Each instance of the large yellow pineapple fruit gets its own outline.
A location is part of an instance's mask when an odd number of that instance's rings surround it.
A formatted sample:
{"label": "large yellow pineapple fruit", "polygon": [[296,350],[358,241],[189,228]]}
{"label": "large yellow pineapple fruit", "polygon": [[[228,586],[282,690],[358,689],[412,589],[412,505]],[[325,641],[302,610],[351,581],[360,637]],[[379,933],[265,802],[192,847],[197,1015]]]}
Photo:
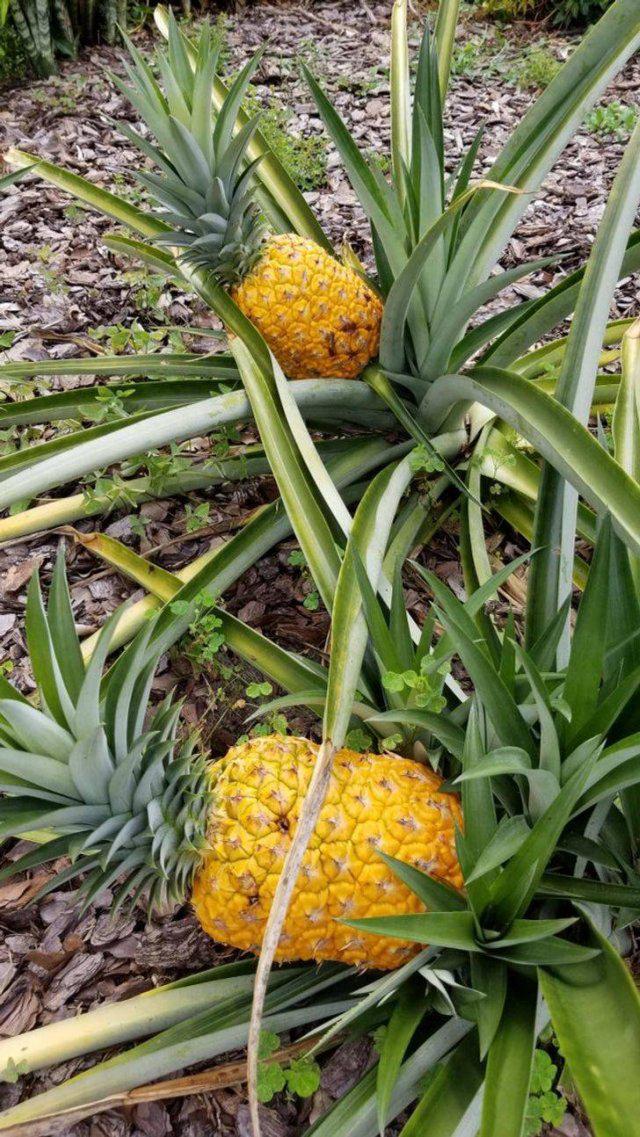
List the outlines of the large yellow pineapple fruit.
{"label": "large yellow pineapple fruit", "polygon": [[159,215],[171,230],[155,239],[182,252],[182,263],[210,271],[259,330],[289,379],[331,377],[351,379],[359,375],[378,350],[382,312],[381,300],[359,275],[311,238],[293,233],[266,234],[253,185],[254,162],[247,163],[247,152],[258,122],[257,117],[236,129],[241,103],[260,56],[248,63],[226,96],[212,125],[210,105],[216,78],[217,54],[206,26],[202,30],[192,70],[187,64],[190,46],[171,16],[168,51],[157,53],[162,87],[151,78],[148,66],[131,45],[134,66],[128,68],[129,84],[117,82],[141,115],[155,142],[142,138],[125,125],[124,134],[158,165],[157,173],[139,172],[139,180],[163,207]]}
{"label": "large yellow pineapple fruit", "polygon": [[320,377],[356,378],[378,351],[382,306],[378,297],[351,268],[342,264],[313,241],[293,234],[269,237],[262,247],[260,257],[251,270],[231,291],[231,295],[243,312],[259,330],[285,372],[292,379]]}
{"label": "large yellow pineapple fruit", "polygon": [[[439,791],[440,778],[425,766],[392,754],[379,755],[343,749],[335,757],[331,784],[293,894],[276,958],[282,960],[335,960],[382,969],[400,966],[420,948],[410,942],[355,931],[340,920],[413,913],[425,910],[420,901],[389,869],[378,853],[390,854],[458,888],[463,882],[455,850],[455,829],[462,824],[457,797]],[[207,850],[193,883],[192,902],[201,925],[213,938],[245,950],[258,951],[278,879],[294,831],[319,748],[303,738],[276,735],[239,744],[209,770],[213,795],[207,822]]]}

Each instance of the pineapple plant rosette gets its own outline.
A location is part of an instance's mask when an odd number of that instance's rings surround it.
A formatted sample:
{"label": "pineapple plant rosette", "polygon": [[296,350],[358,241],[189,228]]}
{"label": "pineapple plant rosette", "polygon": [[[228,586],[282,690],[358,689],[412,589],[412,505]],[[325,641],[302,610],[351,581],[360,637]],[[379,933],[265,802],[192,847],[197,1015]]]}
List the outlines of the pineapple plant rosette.
{"label": "pineapple plant rosette", "polygon": [[[386,976],[354,989],[343,969],[318,977],[314,968],[291,981],[270,975],[263,1006],[266,1026],[280,1029],[333,1017],[336,998],[347,999],[318,1045],[329,1045],[342,1031],[387,1021],[390,1030],[376,1070],[316,1126],[316,1133],[375,1133],[382,1121],[421,1096],[421,1075],[449,1057],[406,1130],[431,1118],[453,1135],[470,1109],[483,1133],[519,1133],[527,1102],[533,1050],[540,1024],[534,1013],[539,982],[552,1009],[553,1022],[597,1133],[626,1135],[634,1107],[639,1002],[622,963],[600,929],[622,943],[640,900],[635,862],[638,848],[637,633],[640,621],[633,560],[605,522],[577,623],[566,673],[554,668],[569,609],[565,602],[528,653],[517,646],[512,623],[499,635],[482,607],[526,558],[505,567],[461,604],[435,576],[426,577],[437,601],[421,631],[405,614],[400,569],[415,536],[415,509],[403,498],[411,476],[410,458],[378,473],[349,524],[298,422],[288,507],[295,518],[308,518],[323,494],[350,532],[334,583],[332,656],[328,672],[278,647],[216,606],[228,645],[290,691],[275,707],[301,702],[325,710],[325,743],[319,752],[303,740],[261,739],[256,764],[269,767],[259,752],[315,757],[314,774],[357,763],[358,798],[372,793],[369,761],[340,750],[348,726],[359,721],[368,733],[363,745],[426,754],[449,777],[434,798],[461,790],[465,832],[456,836],[456,851],[465,876],[464,893],[432,875],[433,862],[420,865],[404,808],[396,815],[392,793],[385,814],[414,854],[404,861],[374,843],[356,847],[356,875],[374,865],[376,882],[402,882],[402,911],[364,916],[331,910],[330,888],[308,908],[308,887],[304,846],[291,896],[285,955],[308,951],[309,914],[314,928],[313,953],[322,954],[318,925],[338,947],[363,950],[368,962],[395,964]],[[68,1109],[92,1110],[152,1078],[246,1041],[250,1006],[246,995],[204,1014],[183,1017],[133,1049],[7,1113],[3,1125],[27,1124]],[[244,886],[244,868],[266,834],[269,847],[261,871],[273,862],[273,844],[289,843],[284,869],[315,792],[315,832],[335,872],[335,803],[320,793],[299,769],[295,833],[272,821],[274,779],[255,774],[252,743],[228,755],[236,769],[250,756],[248,784],[220,775],[230,808],[216,861],[220,875],[240,864],[234,914],[255,907],[255,874]],[[109,538],[82,537],[94,551],[168,603],[108,673],[104,688],[115,693],[142,667],[148,684],[151,661],[183,632],[210,566],[184,585]],[[88,1016],[86,1034],[70,1036],[64,1022],[7,1043],[0,1052],[9,1069],[37,1069],[62,1052],[68,1056],[137,1037],[167,1022],[172,989],[154,995],[154,1015],[132,1006],[125,1030],[115,1025],[108,1008]],[[624,381],[613,424],[616,446],[623,447],[635,421],[636,339],[628,337]],[[123,642],[141,618],[138,605],[79,653],[102,664],[110,647]],[[174,795],[174,815],[201,819],[189,842],[189,872],[203,854],[204,815],[191,792],[186,815]],[[16,790],[8,787],[6,834],[44,823],[41,802],[15,826]],[[448,660],[458,654],[477,688],[475,700],[466,700],[449,671]],[[159,829],[150,846],[176,852],[180,831],[152,808]],[[267,882],[255,934],[267,935],[280,883]],[[505,1098],[492,1087],[504,1074],[505,1053],[511,1055],[515,1090]],[[62,606],[60,565],[48,622],[52,638]],[[52,653],[43,672],[44,702],[54,705]],[[233,560],[224,548],[213,561],[218,581]],[[305,457],[318,474],[312,489],[301,475]],[[148,867],[150,832],[144,832],[146,884],[159,872]],[[314,990],[334,987],[334,1002],[317,1001]],[[57,844],[16,867],[44,862]],[[256,815],[256,783],[268,792]],[[484,1082],[486,1107],[482,1113],[476,1094]],[[372,807],[354,804],[365,824]],[[419,765],[421,786],[434,779]],[[377,764],[408,762],[390,754]],[[89,867],[81,856],[68,872]],[[31,605],[41,611],[34,582]],[[95,888],[105,871],[96,865]],[[279,450],[293,439],[275,438]],[[215,982],[207,972],[198,983]]]}
{"label": "pineapple plant rosette", "polygon": [[[313,96],[370,223],[375,272],[373,284],[332,256],[330,243],[310,208],[239,103],[257,61],[251,61],[229,89],[217,75],[206,32],[195,48],[160,7],[155,19],[170,45],[160,60],[158,81],[136,52],[126,88],[151,134],[129,133],[155,168],[140,172],[147,188],[161,200],[162,211],[143,210],[45,162],[12,150],[7,158],[16,165],[34,164],[39,175],[116,219],[136,235],[108,237],[108,245],[195,290],[222,319],[231,339],[247,342],[265,375],[271,368],[266,338],[289,378],[297,372],[292,353],[306,374],[347,374],[308,363],[321,334],[325,354],[343,348],[351,378],[300,379],[291,394],[305,420],[339,433],[354,423],[376,431],[396,420],[407,437],[422,448],[428,470],[444,465],[449,481],[438,491],[441,499],[479,477],[476,499],[489,477],[507,490],[490,504],[528,537],[540,478],[535,450],[567,477],[597,512],[608,508],[636,543],[635,504],[624,514],[618,502],[635,500],[630,485],[613,487],[613,467],[596,457],[587,433],[554,412],[558,402],[585,421],[585,412],[614,405],[619,379],[604,371],[586,389],[578,359],[567,360],[564,339],[529,350],[574,309],[585,271],[573,273],[538,299],[483,319],[482,307],[514,280],[549,263],[545,259],[493,274],[493,267],[537,188],[593,101],[637,46],[640,35],[636,6],[629,0],[617,0],[526,116],[484,180],[473,179],[479,136],[452,177],[445,170],[442,115],[457,14],[454,0],[440,5],[434,36],[424,35],[413,93],[409,79],[405,7],[400,0],[393,8],[391,47],[392,176],[389,182],[367,161],[312,76],[308,76]],[[78,372],[147,379],[128,386],[123,419],[66,434],[1,459],[0,504],[9,506],[158,446],[200,435],[258,414],[233,354],[165,353],[3,365],[5,380]],[[20,516],[0,520],[0,538],[10,538],[163,492],[153,479],[124,477],[111,495],[80,494],[38,502]],[[3,427],[83,414],[102,395],[98,386],[0,407]],[[241,476],[239,464],[229,462],[214,471],[199,463],[165,487],[175,493]],[[625,276],[640,263],[637,236],[625,234],[626,250],[610,240],[606,272]],[[603,364],[616,359],[628,321],[602,322]],[[260,275],[260,264],[270,273],[256,308],[245,303],[237,274]],[[479,517],[468,528],[475,573],[485,575]],[[368,316],[380,306],[368,297],[372,287],[385,307],[379,335]],[[593,518],[581,509],[581,532],[593,539]],[[304,305],[311,305],[330,292],[328,313]],[[343,333],[363,343],[353,352],[340,338]],[[213,121],[207,129],[206,96],[210,91]],[[266,327],[265,304],[281,331]],[[626,170],[637,168],[634,141]],[[478,465],[464,471],[472,447]],[[118,396],[118,381],[101,390]],[[629,228],[634,196],[627,196]],[[258,208],[268,236],[261,238]]]}
{"label": "pineapple plant rosette", "polygon": [[[383,469],[357,508],[336,583],[331,665],[327,673],[273,645],[217,608],[230,644],[293,693],[275,705],[302,702],[325,709],[325,735],[337,745],[354,715],[370,735],[365,747],[373,753],[376,734],[384,745],[410,754],[423,748],[449,779],[438,791],[461,791],[464,823],[455,845],[465,882],[464,892],[435,879],[432,866],[383,854],[379,880],[397,878],[416,897],[413,909],[404,891],[402,911],[361,919],[323,912],[314,896],[312,914],[345,946],[364,936],[368,960],[400,962],[396,949],[426,942],[429,946],[371,983],[348,990],[347,1001],[317,1044],[329,1045],[342,1031],[387,1021],[389,1030],[377,1067],[314,1129],[315,1134],[371,1133],[410,1102],[421,1099],[405,1131],[464,1133],[464,1124],[475,1124],[482,1135],[520,1133],[526,1111],[535,1041],[546,1020],[535,1014],[540,990],[597,1135],[627,1134],[636,1109],[640,1032],[638,996],[613,944],[623,947],[640,905],[637,870],[638,826],[637,642],[640,618],[633,560],[605,521],[575,627],[567,669],[558,672],[555,662],[566,627],[566,602],[527,652],[518,645],[512,622],[499,634],[482,607],[522,561],[507,566],[461,603],[431,574],[426,579],[437,601],[420,632],[405,615],[399,569],[415,535],[401,501],[411,473],[405,458],[391,476]],[[184,1018],[125,1054],[8,1112],[2,1124],[27,1124],[67,1109],[92,1110],[146,1080],[208,1056],[247,1038],[249,1002],[234,1006]],[[94,550],[169,603],[108,674],[107,688],[117,689],[148,636],[151,657],[183,632],[200,580],[181,585],[108,537],[90,541]],[[68,1056],[149,1032],[149,1020],[132,1006],[134,1024],[119,1032],[107,1008],[87,1017],[91,1040],[60,1025],[6,1043],[0,1053],[10,1068],[33,1069],[52,1061],[61,1043]],[[314,969],[289,984],[277,971],[271,976],[264,1006],[266,1025],[313,1023],[332,1016],[336,1003],[314,1001],[314,984],[325,983],[344,999],[345,972],[318,978]],[[626,343],[624,381],[613,421],[619,458],[635,421],[636,337]],[[226,856],[244,864],[265,831],[255,822],[254,782],[229,793],[251,824],[247,843],[236,845],[237,815],[232,818]],[[307,951],[308,907],[303,855],[302,887],[291,892],[288,956]],[[475,700],[464,700],[446,665],[458,654],[475,686]],[[300,516],[310,512],[304,480],[293,478]],[[426,1093],[421,1092],[421,1075],[445,1061]],[[128,625],[114,623],[112,645],[136,624],[136,613]],[[39,802],[19,827],[43,824]],[[291,740],[289,752],[314,753],[304,740]],[[9,790],[6,832],[17,832]],[[158,1020],[173,991],[157,992]],[[109,645],[104,634],[90,646],[105,657]],[[331,490],[320,469],[316,494]],[[300,430],[298,459],[310,453]],[[325,841],[321,795],[318,836]],[[383,945],[378,954],[370,945],[374,933]],[[317,755],[315,769],[326,763],[326,749]],[[266,743],[287,754],[280,738]],[[497,1092],[508,1075],[510,1095]],[[366,866],[372,848],[356,854]],[[48,858],[46,847],[30,863]]]}

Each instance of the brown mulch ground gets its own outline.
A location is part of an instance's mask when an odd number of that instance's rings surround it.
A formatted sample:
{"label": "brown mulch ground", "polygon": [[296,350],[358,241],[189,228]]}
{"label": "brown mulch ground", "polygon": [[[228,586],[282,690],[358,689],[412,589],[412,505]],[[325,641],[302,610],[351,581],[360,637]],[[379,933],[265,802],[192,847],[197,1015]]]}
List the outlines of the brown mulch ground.
{"label": "brown mulch ground", "polygon": [[[130,264],[108,252],[99,241],[110,224],[73,204],[64,194],[33,179],[0,200],[0,332],[16,331],[9,358],[38,359],[85,355],[96,345],[88,333],[102,325],[205,325],[208,317],[196,304],[168,286],[151,296]],[[225,953],[202,934],[186,909],[145,925],[144,914],[110,923],[108,895],[81,919],[73,909],[69,891],[54,893],[36,907],[26,907],[33,881],[0,885],[0,1035],[9,1035],[139,991],[225,958]],[[318,0],[312,5],[248,6],[228,18],[232,63],[241,63],[259,43],[268,43],[257,81],[264,101],[276,94],[296,110],[291,126],[303,134],[321,134],[322,126],[295,68],[303,56],[324,83],[364,149],[387,151],[389,129],[387,60],[389,3]],[[132,117],[105,69],[120,69],[120,51],[95,49],[51,81],[20,85],[5,92],[0,117],[0,147],[20,145],[108,187],[128,188],[135,154],[113,127],[112,120]],[[563,253],[562,269],[548,269],[501,295],[500,305],[536,295],[560,274],[572,269],[587,255],[607,192],[624,149],[622,141],[580,131],[549,179],[543,197],[532,204],[506,254],[504,267],[528,258]],[[531,103],[534,93],[522,91],[506,78],[512,62],[534,33],[520,28],[504,43],[494,38],[488,48],[494,67],[454,79],[446,140],[452,167],[483,121],[487,130],[480,157],[486,166]],[[326,614],[303,607],[312,585],[287,559],[292,543],[253,567],[226,597],[229,609],[291,649],[322,654],[327,632]],[[247,1133],[243,1091],[233,1091],[138,1107],[131,1115],[107,1114],[62,1131],[74,1137],[155,1137]],[[26,581],[39,564],[46,583],[59,537],[48,534],[0,549],[0,659],[12,661],[15,678],[29,688],[23,634]],[[103,523],[104,530],[145,554],[159,546],[156,562],[175,570],[211,545],[212,531],[186,532],[184,502],[158,501],[142,506],[147,528],[142,538],[133,529],[130,515],[122,512]],[[242,727],[244,671],[223,682],[195,674],[183,660],[166,660],[157,687],[164,690],[177,674],[186,695],[186,718],[214,722],[213,750],[222,753]],[[70,549],[67,559],[78,622],[90,632],[133,589],[81,550]],[[334,239],[346,238],[366,256],[366,226],[336,155],[329,151],[327,184],[307,195]],[[268,481],[255,481],[209,493],[209,525],[218,533],[274,494]],[[325,1063],[322,1089],[310,1108],[318,1112],[353,1083],[367,1063],[367,1052],[350,1050]],[[429,552],[429,563],[456,588],[461,587],[454,535],[442,534]],[[309,1110],[279,1099],[268,1115],[273,1137],[296,1133]],[[608,97],[638,103],[640,62],[630,64]],[[639,281],[630,278],[619,287],[614,315],[631,315],[640,312]],[[27,1092],[38,1092],[83,1066],[78,1062],[31,1079]],[[508,531],[497,529],[491,546],[508,560],[518,548]],[[26,1087],[0,1086],[0,1106],[15,1102]],[[487,25],[466,24],[462,36],[496,36]],[[560,59],[570,50],[571,40],[555,36],[549,46]],[[578,1121],[567,1119],[566,1137],[581,1137]],[[189,348],[210,347],[210,342],[187,338]],[[62,390],[65,380],[55,380],[49,389]],[[418,593],[409,596],[420,611]]]}

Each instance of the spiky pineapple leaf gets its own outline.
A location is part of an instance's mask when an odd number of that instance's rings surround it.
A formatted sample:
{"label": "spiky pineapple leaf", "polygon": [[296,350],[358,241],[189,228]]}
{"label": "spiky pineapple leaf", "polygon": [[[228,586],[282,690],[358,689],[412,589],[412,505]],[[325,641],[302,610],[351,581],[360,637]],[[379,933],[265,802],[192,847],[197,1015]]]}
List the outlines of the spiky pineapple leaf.
{"label": "spiky pineapple leaf", "polygon": [[[3,723],[0,738],[0,785],[8,796],[1,812],[4,835],[15,835],[36,828],[53,829],[57,837],[8,867],[6,876],[70,853],[73,863],[44,886],[46,891],[85,872],[80,889],[86,904],[118,878],[122,881],[117,906],[133,887],[135,894],[146,888],[152,905],[183,897],[202,856],[209,796],[204,760],[193,754],[193,741],[180,745],[176,736],[180,707],[168,697],[156,711],[149,729],[144,726],[151,680],[159,655],[150,645],[152,626],[145,627],[127,657],[102,682],[102,673],[118,613],[114,613],[103,629],[89,664],[85,667],[73,622],[61,553],[57,562],[48,609],[44,606],[37,576],[32,577],[27,602],[28,643],[42,701],[42,710],[9,698],[0,704]],[[61,666],[57,665],[58,653],[65,655]]]}
{"label": "spiky pineapple leaf", "polygon": [[413,1037],[428,1010],[428,1004],[423,997],[422,986],[417,978],[407,982],[401,991],[399,998],[386,1026],[378,1067],[376,1087],[378,1111],[378,1121],[380,1132],[384,1132],[390,1103],[400,1067]]}
{"label": "spiky pineapple leaf", "polygon": [[459,1125],[465,1117],[482,1083],[484,1070],[478,1059],[478,1040],[475,1031],[463,1039],[436,1071],[411,1116],[400,1132],[400,1137],[455,1137]]}
{"label": "spiky pineapple leaf", "polygon": [[589,941],[600,950],[598,956],[576,970],[541,970],[540,983],[563,1054],[566,1058],[597,1137],[622,1137],[629,1133],[629,1119],[637,1116],[640,1109],[640,1085],[635,1075],[640,1061],[640,1000],[631,976],[624,962],[604,936],[591,925]]}
{"label": "spiky pineapple leaf", "polygon": [[537,984],[513,973],[509,979],[507,999],[496,1035],[488,1051],[480,1137],[491,1137],[498,1133],[507,1137],[521,1137],[528,1100],[536,1037]]}

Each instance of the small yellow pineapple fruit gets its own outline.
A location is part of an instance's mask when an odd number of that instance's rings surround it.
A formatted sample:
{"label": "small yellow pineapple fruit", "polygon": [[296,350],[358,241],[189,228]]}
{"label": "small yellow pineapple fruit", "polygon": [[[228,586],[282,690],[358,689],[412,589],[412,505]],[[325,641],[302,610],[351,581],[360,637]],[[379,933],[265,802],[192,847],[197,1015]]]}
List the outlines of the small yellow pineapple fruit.
{"label": "small yellow pineapple fruit", "polygon": [[[150,85],[147,65],[132,47],[133,65],[128,72],[130,84],[119,84],[144,119],[155,140],[153,151],[159,169],[155,173],[142,170],[137,177],[162,206],[159,216],[170,228],[155,240],[181,252],[181,267],[191,266],[211,272],[218,283],[226,288],[245,316],[254,323],[289,378],[355,378],[378,352],[383,303],[355,270],[342,263],[315,240],[292,233],[266,235],[252,176],[257,162],[250,160],[250,148],[259,118],[238,124],[242,97],[259,62],[259,52],[245,68],[219,108],[215,122],[208,123],[208,103],[215,80],[218,57],[207,27],[202,28],[192,71],[183,65],[191,47],[170,17],[172,28],[167,53],[158,52],[164,91]],[[141,139],[126,126],[127,136],[149,157],[149,139]]]}
{"label": "small yellow pineapple fruit", "polygon": [[341,263],[310,239],[291,234],[270,237],[261,248],[261,255],[248,274],[231,289],[232,298],[258,329],[287,375],[293,379],[320,377],[355,378],[378,352],[383,303],[353,269]]}

